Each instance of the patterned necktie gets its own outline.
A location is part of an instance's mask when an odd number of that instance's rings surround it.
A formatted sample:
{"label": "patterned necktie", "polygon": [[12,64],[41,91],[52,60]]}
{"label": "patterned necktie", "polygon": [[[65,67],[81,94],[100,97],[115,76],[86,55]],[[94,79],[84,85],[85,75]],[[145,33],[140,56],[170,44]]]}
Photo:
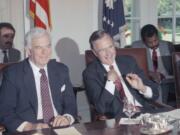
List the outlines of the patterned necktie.
{"label": "patterned necktie", "polygon": [[8,61],[7,50],[3,50],[4,57],[3,62],[4,63],[8,63]]}
{"label": "patterned necktie", "polygon": [[40,72],[41,73],[40,82],[41,96],[42,100],[42,104],[43,118],[44,122],[46,123],[50,122],[50,121],[53,117],[54,115],[51,101],[50,96],[48,82],[48,80],[44,69],[40,69],[39,73]]}
{"label": "patterned necktie", "polygon": [[153,49],[152,54],[152,59],[154,71],[157,72],[158,66],[158,60],[157,53],[156,49]]}
{"label": "patterned necktie", "polygon": [[[126,96],[121,82],[120,77],[118,77],[114,83],[117,90],[119,91],[120,95],[120,96],[123,100]],[[110,69],[110,70],[114,70],[114,68],[111,64]]]}

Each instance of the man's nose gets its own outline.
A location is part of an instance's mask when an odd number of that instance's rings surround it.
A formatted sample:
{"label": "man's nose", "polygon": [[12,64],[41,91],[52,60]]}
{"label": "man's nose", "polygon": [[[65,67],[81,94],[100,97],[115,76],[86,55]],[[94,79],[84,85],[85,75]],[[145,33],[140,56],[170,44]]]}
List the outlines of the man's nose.
{"label": "man's nose", "polygon": [[156,41],[152,42],[152,45],[155,46],[156,46]]}

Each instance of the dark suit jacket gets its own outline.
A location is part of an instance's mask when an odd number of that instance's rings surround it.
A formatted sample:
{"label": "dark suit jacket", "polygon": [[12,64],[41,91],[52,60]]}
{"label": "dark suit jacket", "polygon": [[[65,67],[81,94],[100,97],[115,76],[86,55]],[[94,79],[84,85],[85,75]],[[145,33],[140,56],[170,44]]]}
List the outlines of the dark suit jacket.
{"label": "dark suit jacket", "polygon": [[[175,50],[171,42],[160,40],[159,42],[159,46],[158,46],[161,56],[160,56],[162,60],[163,65],[168,74],[169,75],[173,75],[172,60],[172,54]],[[153,71],[153,65],[151,56],[149,48],[140,40],[133,42],[131,47],[134,48],[146,48],[147,52],[148,67],[150,71]]]}
{"label": "dark suit jacket", "polygon": [[9,62],[17,62],[21,60],[21,56],[20,51],[14,48],[10,48],[12,49],[9,49]]}
{"label": "dark suit jacket", "polygon": [[[0,91],[0,122],[5,125],[10,132],[14,132],[17,128],[22,122],[27,121],[35,123],[37,122],[37,98],[35,82],[32,69],[27,59],[17,64],[14,64],[6,69]],[[71,114],[75,118],[77,114],[76,103],[75,97],[73,92],[72,85],[69,78],[68,68],[63,64],[62,63],[58,63],[54,60],[50,60],[47,66],[49,81],[52,97],[54,105],[59,115],[60,114],[67,114],[65,113]],[[65,85],[65,89],[62,93],[61,89],[63,85]]]}
{"label": "dark suit jacket", "polygon": [[[117,116],[122,115],[122,109],[123,105],[122,100],[119,95],[118,91],[116,90],[114,95],[110,94],[105,88],[105,84],[107,79],[107,73],[100,61],[96,60],[88,66],[83,73],[84,85],[85,83],[86,90],[88,98],[91,104],[93,104],[99,113],[103,114],[107,114],[112,117],[116,117]],[[127,73],[131,73],[131,72],[135,73],[141,77],[145,85],[152,87],[153,95],[152,99],[154,100],[157,99],[159,95],[157,87],[157,84],[154,83],[146,78],[143,72],[137,65],[135,61],[132,57],[128,56],[118,56],[120,57],[116,57],[116,62],[120,71],[122,75],[122,76],[126,76]],[[148,108],[150,107],[144,99],[144,96],[140,94],[137,90],[133,89],[124,78],[126,84],[128,88],[131,93],[139,103],[143,105],[144,108]]]}

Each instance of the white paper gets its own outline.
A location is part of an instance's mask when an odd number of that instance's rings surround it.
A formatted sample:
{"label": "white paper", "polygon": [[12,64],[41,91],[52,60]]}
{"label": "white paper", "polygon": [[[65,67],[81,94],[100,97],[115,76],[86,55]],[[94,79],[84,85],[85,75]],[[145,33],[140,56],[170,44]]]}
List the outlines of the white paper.
{"label": "white paper", "polygon": [[161,114],[168,116],[169,116],[176,119],[180,119],[180,109],[176,109],[171,111],[160,113]]}
{"label": "white paper", "polygon": [[140,122],[140,120],[138,119],[131,119],[125,118],[121,118],[119,122],[120,125],[128,125],[139,124]]}
{"label": "white paper", "polygon": [[54,129],[55,132],[59,135],[82,135],[76,128],[72,127],[68,127],[68,128]]}

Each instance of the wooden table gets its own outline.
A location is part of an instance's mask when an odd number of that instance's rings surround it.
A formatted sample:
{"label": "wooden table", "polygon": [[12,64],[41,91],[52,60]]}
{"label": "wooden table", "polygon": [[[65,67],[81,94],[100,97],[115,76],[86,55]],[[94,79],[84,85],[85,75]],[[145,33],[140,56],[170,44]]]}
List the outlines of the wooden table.
{"label": "wooden table", "polygon": [[[141,125],[118,125],[118,122],[114,119],[110,119],[112,120],[100,121],[99,121],[91,123],[86,123],[74,124],[73,126],[83,135],[140,135],[140,129]],[[52,130],[54,129],[43,129],[42,132],[45,135],[56,135],[56,133]],[[32,135],[38,132],[36,131],[28,131],[30,132],[26,132],[11,134],[12,135]],[[174,128],[174,130],[164,134],[162,135],[180,135],[180,130],[177,132]]]}

